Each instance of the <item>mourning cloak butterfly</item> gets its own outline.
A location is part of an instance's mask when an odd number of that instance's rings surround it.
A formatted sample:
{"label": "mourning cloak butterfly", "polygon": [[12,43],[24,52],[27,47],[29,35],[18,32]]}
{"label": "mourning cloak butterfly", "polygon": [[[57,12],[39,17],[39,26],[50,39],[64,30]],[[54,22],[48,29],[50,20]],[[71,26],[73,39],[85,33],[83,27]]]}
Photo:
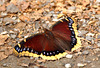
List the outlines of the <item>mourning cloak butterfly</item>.
{"label": "mourning cloak butterfly", "polygon": [[46,60],[53,60],[60,59],[60,58],[65,56],[68,53],[64,51],[66,50],[71,51],[72,51],[80,47],[80,40],[77,36],[78,32],[77,33],[77,28],[75,22],[72,18],[68,17],[59,21],[54,25],[50,28],[52,28],[51,30],[45,29],[44,28],[44,33],[40,33],[30,37],[24,40],[18,44],[14,47],[14,53],[18,56],[30,56],[37,57],[41,57]]}

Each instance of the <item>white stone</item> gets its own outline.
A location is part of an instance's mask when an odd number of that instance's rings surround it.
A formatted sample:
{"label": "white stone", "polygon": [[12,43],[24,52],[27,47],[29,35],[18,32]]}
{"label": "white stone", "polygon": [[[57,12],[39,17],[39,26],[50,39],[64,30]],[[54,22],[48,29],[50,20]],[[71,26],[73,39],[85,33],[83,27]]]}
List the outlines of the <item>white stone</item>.
{"label": "white stone", "polygon": [[3,35],[8,33],[9,32],[5,31],[1,33]]}
{"label": "white stone", "polygon": [[19,19],[17,19],[17,22],[21,22],[21,20]]}
{"label": "white stone", "polygon": [[71,64],[67,63],[69,64],[65,64],[65,67],[67,68],[71,68]]}
{"label": "white stone", "polygon": [[100,47],[100,43],[97,43],[97,46]]}
{"label": "white stone", "polygon": [[78,63],[77,66],[79,67],[83,67],[85,65],[81,63]]}
{"label": "white stone", "polygon": [[16,20],[16,17],[12,17],[13,20]]}
{"label": "white stone", "polygon": [[67,53],[66,58],[72,58],[73,56],[69,54],[68,55]]}
{"label": "white stone", "polygon": [[27,35],[25,36],[24,37],[24,38],[28,38],[30,36]]}
{"label": "white stone", "polygon": [[46,21],[46,23],[49,23],[49,21]]}
{"label": "white stone", "polygon": [[5,12],[1,12],[1,16],[6,16],[8,14]]}
{"label": "white stone", "polygon": [[96,0],[96,2],[100,2],[100,0]]}
{"label": "white stone", "polygon": [[59,21],[59,20],[55,18],[51,21]]}
{"label": "white stone", "polygon": [[32,57],[30,57],[30,59],[35,59]]}
{"label": "white stone", "polygon": [[94,34],[92,33],[89,33],[85,35],[89,36],[94,36]]}

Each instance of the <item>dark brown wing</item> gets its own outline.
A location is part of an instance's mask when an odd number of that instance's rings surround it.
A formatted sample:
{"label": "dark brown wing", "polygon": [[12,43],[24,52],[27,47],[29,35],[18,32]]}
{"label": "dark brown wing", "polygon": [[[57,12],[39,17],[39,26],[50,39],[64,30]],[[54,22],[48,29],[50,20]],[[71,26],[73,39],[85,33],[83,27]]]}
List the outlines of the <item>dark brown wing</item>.
{"label": "dark brown wing", "polygon": [[73,28],[72,27],[73,22],[74,23],[71,18],[67,18],[69,19],[64,19],[60,21],[57,22],[52,28],[52,33],[53,33],[55,37],[55,41],[57,42],[54,42],[58,44],[58,46],[60,46],[65,49],[67,50],[71,50],[74,46],[76,44],[77,40],[75,37],[75,33]]}

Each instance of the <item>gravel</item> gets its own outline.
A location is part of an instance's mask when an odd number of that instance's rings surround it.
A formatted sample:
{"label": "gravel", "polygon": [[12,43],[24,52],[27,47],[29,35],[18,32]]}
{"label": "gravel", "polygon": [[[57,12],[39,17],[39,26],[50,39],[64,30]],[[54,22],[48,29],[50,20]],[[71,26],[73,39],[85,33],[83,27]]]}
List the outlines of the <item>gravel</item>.
{"label": "gravel", "polygon": [[[8,56],[7,57],[7,58],[0,61],[0,68],[7,68],[11,67],[16,68],[20,68],[24,67],[18,64],[22,64],[24,62],[28,65],[28,63],[34,63],[37,65],[29,66],[29,68],[38,68],[42,65],[48,68],[71,68],[90,68],[94,67],[95,68],[99,68],[100,66],[100,45],[99,38],[100,40],[100,34],[99,36],[100,30],[100,25],[99,20],[100,20],[99,4],[99,0],[96,0],[97,3],[96,3],[92,0],[89,2],[89,5],[84,6],[86,1],[90,1],[88,0],[80,1],[74,0],[64,1],[49,1],[52,2],[46,5],[45,5],[45,3],[46,0],[40,2],[39,0],[36,2],[30,0],[30,2],[25,0],[16,1],[16,2],[12,0],[0,0],[0,7],[4,6],[5,11],[1,11],[0,14],[0,33],[3,34],[9,34],[10,36],[4,43],[4,45],[0,46],[0,51],[1,58],[7,56],[5,54],[7,53],[6,48],[12,48],[20,41],[24,39],[22,36],[24,36],[26,39],[32,32],[34,33],[38,33],[38,32],[31,29],[36,27],[36,31],[39,27],[39,22],[42,24],[40,25],[47,24],[47,25],[43,25],[48,28],[47,26],[48,24],[49,28],[54,22],[58,21],[57,15],[60,14],[66,15],[70,17],[72,17],[76,19],[76,24],[79,24],[79,35],[81,39],[82,48],[80,48],[70,53],[65,57],[58,60],[52,61],[45,61],[41,58],[27,57],[21,57],[19,58],[15,56],[12,54]],[[24,7],[23,3],[25,3],[28,2],[31,4],[23,11],[21,11],[22,7]],[[20,19],[20,16],[27,18],[27,21]],[[57,7],[56,4],[58,3],[60,2],[60,7]],[[41,9],[37,7],[41,5],[44,5]],[[94,23],[89,24],[90,21],[94,21]],[[11,24],[7,26],[6,25],[7,23]],[[21,30],[24,33],[20,34]],[[34,16],[36,12],[37,14],[38,15]],[[27,25],[23,25],[22,23],[26,24]],[[8,67],[6,67],[6,63],[8,66]],[[30,6],[33,5],[33,8]],[[39,18],[37,21],[36,18]],[[31,19],[30,23],[28,20],[30,20]],[[27,61],[24,61],[25,59]],[[39,16],[41,17],[36,17]],[[9,32],[12,31],[14,32]],[[42,62],[37,62],[40,61]],[[21,24],[19,24],[20,22]],[[98,33],[98,37],[97,35]],[[3,55],[4,52],[4,56]],[[19,12],[21,13],[18,13]],[[42,22],[43,21],[45,22]],[[19,36],[16,36],[17,35]],[[98,60],[95,60],[96,59]]]}

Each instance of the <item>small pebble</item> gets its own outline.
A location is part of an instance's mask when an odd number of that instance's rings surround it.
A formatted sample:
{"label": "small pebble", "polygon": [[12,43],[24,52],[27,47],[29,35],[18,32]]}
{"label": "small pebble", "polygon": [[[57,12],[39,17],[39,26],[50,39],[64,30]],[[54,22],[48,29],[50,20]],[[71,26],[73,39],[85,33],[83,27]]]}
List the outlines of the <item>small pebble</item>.
{"label": "small pebble", "polygon": [[30,57],[30,59],[35,59],[32,57]]}
{"label": "small pebble", "polygon": [[2,34],[3,35],[4,35],[8,33],[9,32],[5,31],[0,33]]}
{"label": "small pebble", "polygon": [[57,15],[55,14],[53,14],[53,17],[57,17]]}
{"label": "small pebble", "polygon": [[49,23],[49,21],[46,21],[46,23]]}
{"label": "small pebble", "polygon": [[29,36],[30,35],[26,35],[25,37],[24,35],[24,38],[28,38]]}
{"label": "small pebble", "polygon": [[79,32],[78,36],[82,36],[88,32],[89,31],[83,30],[79,31],[77,32]]}
{"label": "small pebble", "polygon": [[3,21],[3,18],[0,18],[0,25]]}
{"label": "small pebble", "polygon": [[96,25],[99,26],[100,25],[100,21],[96,22]]}
{"label": "small pebble", "polygon": [[54,11],[50,11],[49,13],[54,14],[55,12]]}
{"label": "small pebble", "polygon": [[51,17],[53,15],[50,13],[45,16],[47,17]]}
{"label": "small pebble", "polygon": [[67,57],[65,58],[72,58],[74,56],[69,54],[65,56]]}
{"label": "small pebble", "polygon": [[95,65],[91,65],[92,68],[96,68],[96,66]]}
{"label": "small pebble", "polygon": [[12,45],[12,42],[9,42],[8,45]]}
{"label": "small pebble", "polygon": [[12,23],[13,22],[17,22],[13,19],[8,17],[5,17],[3,21],[6,22]]}
{"label": "small pebble", "polygon": [[92,33],[89,33],[85,35],[89,36],[94,36],[94,34]]}
{"label": "small pebble", "polygon": [[13,20],[16,20],[17,17],[12,17]]}
{"label": "small pebble", "polygon": [[10,23],[11,22],[6,22],[5,25],[9,25]]}
{"label": "small pebble", "polygon": [[16,37],[16,35],[11,35],[11,38],[15,39]]}
{"label": "small pebble", "polygon": [[78,63],[77,66],[80,67],[84,67],[85,65],[81,63]]}
{"label": "small pebble", "polygon": [[100,2],[100,0],[96,0],[96,2]]}
{"label": "small pebble", "polygon": [[65,67],[67,68],[71,68],[71,64],[67,63],[69,64],[65,64]]}
{"label": "small pebble", "polygon": [[100,34],[98,34],[97,37],[97,39],[100,39]]}
{"label": "small pebble", "polygon": [[100,19],[100,14],[95,14],[95,17],[99,19]]}
{"label": "small pebble", "polygon": [[70,7],[69,6],[68,10],[75,10],[77,8],[74,6]]}
{"label": "small pebble", "polygon": [[97,43],[97,46],[100,47],[100,43]]}
{"label": "small pebble", "polygon": [[93,49],[93,46],[86,46],[87,49]]}
{"label": "small pebble", "polygon": [[34,66],[34,68],[40,68],[38,66]]}
{"label": "small pebble", "polygon": [[91,63],[93,61],[83,61],[86,63]]}
{"label": "small pebble", "polygon": [[60,20],[57,19],[55,18],[54,17],[52,21],[56,21],[56,22]]}
{"label": "small pebble", "polygon": [[1,26],[0,28],[0,33],[2,33],[3,32],[3,28]]}
{"label": "small pebble", "polygon": [[83,51],[82,54],[87,55],[89,54],[89,51],[85,50],[87,51]]}
{"label": "small pebble", "polygon": [[96,48],[95,51],[100,52],[100,48]]}
{"label": "small pebble", "polygon": [[47,28],[48,25],[47,24],[43,24],[43,27],[46,28]]}
{"label": "small pebble", "polygon": [[14,31],[20,31],[18,29],[14,28]]}
{"label": "small pebble", "polygon": [[92,36],[86,36],[86,39],[90,41],[94,39]]}
{"label": "small pebble", "polygon": [[82,27],[86,27],[88,25],[84,23],[82,26]]}
{"label": "small pebble", "polygon": [[21,20],[19,19],[17,19],[17,22],[21,22]]}
{"label": "small pebble", "polygon": [[15,6],[12,2],[11,4],[7,6],[7,12],[14,13],[20,12],[19,11],[19,10],[17,6]]}
{"label": "small pebble", "polygon": [[94,44],[96,42],[93,40],[91,40],[91,44]]}
{"label": "small pebble", "polygon": [[8,65],[7,64],[3,64],[3,67],[8,67]]}
{"label": "small pebble", "polygon": [[56,4],[54,3],[50,3],[51,6],[54,6]]}
{"label": "small pebble", "polygon": [[4,4],[6,0],[0,0],[0,5],[3,5]]}
{"label": "small pebble", "polygon": [[8,14],[5,12],[1,12],[1,16],[6,16]]}
{"label": "small pebble", "polygon": [[9,33],[13,34],[15,32],[13,31],[9,31]]}

